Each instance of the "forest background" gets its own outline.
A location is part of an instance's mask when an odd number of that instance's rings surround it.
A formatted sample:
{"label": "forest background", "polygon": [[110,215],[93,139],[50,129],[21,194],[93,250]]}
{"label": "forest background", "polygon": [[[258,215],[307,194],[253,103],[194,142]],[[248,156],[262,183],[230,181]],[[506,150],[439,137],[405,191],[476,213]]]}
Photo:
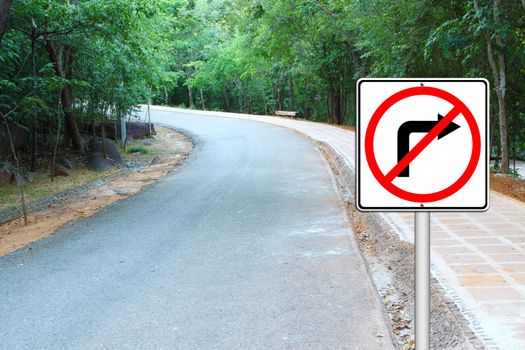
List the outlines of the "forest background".
{"label": "forest background", "polygon": [[59,144],[65,149],[80,150],[85,147],[85,125],[115,122],[131,114],[138,104],[149,103],[182,106],[189,108],[272,115],[275,110],[294,110],[305,119],[354,126],[356,82],[361,77],[483,77],[491,81],[491,154],[500,158],[499,170],[508,174],[510,159],[525,157],[525,0],[245,0],[0,0],[0,139],[6,140],[10,133],[16,144],[17,133],[27,133],[29,154],[28,168],[36,167],[42,150]]}

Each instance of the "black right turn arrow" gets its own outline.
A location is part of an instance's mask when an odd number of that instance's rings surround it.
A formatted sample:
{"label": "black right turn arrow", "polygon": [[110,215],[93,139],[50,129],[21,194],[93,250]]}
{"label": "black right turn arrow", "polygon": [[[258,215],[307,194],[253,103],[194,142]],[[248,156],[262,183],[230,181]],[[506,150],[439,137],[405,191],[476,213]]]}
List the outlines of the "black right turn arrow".
{"label": "black right turn arrow", "polygon": [[[438,121],[407,121],[401,125],[398,131],[398,163],[408,154],[409,150],[409,143],[411,133],[427,133],[431,131],[444,117],[438,113]],[[438,135],[438,140],[446,136],[461,127],[460,126],[452,122]],[[399,173],[398,177],[409,177],[409,164]]]}

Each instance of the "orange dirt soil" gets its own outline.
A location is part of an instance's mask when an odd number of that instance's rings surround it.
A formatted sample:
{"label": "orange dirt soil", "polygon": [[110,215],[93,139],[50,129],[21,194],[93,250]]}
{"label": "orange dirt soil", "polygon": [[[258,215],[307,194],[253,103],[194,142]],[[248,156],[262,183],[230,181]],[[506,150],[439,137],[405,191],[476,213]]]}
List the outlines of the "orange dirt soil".
{"label": "orange dirt soil", "polygon": [[525,202],[525,180],[515,178],[498,174],[491,174],[491,180],[490,184],[491,190],[493,190],[523,202]]}

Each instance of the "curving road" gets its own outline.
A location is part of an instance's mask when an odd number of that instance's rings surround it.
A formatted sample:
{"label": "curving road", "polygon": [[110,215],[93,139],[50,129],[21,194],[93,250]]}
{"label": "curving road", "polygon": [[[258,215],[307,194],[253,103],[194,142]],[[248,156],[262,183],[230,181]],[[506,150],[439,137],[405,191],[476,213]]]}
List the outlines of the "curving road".
{"label": "curving road", "polygon": [[250,121],[155,111],[153,120],[191,133],[198,144],[194,153],[180,170],[129,200],[122,201],[89,219],[69,225],[56,234],[0,259],[0,349],[181,349],[394,349],[383,311],[347,222],[327,164],[313,144],[289,130]]}

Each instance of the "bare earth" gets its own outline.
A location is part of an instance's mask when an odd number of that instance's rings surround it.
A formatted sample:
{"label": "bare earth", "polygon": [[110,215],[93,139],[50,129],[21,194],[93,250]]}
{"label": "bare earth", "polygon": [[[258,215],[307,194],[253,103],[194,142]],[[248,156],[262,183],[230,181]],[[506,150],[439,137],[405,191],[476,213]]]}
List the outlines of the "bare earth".
{"label": "bare earth", "polygon": [[493,190],[508,196],[523,202],[525,202],[525,180],[510,177],[499,174],[491,174],[490,185],[492,190]]}
{"label": "bare earth", "polygon": [[162,157],[158,163],[146,166],[137,171],[131,172],[108,182],[101,186],[83,193],[77,197],[58,202],[45,209],[29,214],[28,218],[29,224],[25,227],[22,219],[13,220],[0,225],[0,256],[8,254],[28,244],[46,237],[52,234],[62,226],[71,221],[88,218],[100,210],[120,200],[128,198],[167,174],[182,163],[193,147],[189,139],[180,133],[173,131],[160,133],[162,143],[177,148],[178,154],[174,156]]}

